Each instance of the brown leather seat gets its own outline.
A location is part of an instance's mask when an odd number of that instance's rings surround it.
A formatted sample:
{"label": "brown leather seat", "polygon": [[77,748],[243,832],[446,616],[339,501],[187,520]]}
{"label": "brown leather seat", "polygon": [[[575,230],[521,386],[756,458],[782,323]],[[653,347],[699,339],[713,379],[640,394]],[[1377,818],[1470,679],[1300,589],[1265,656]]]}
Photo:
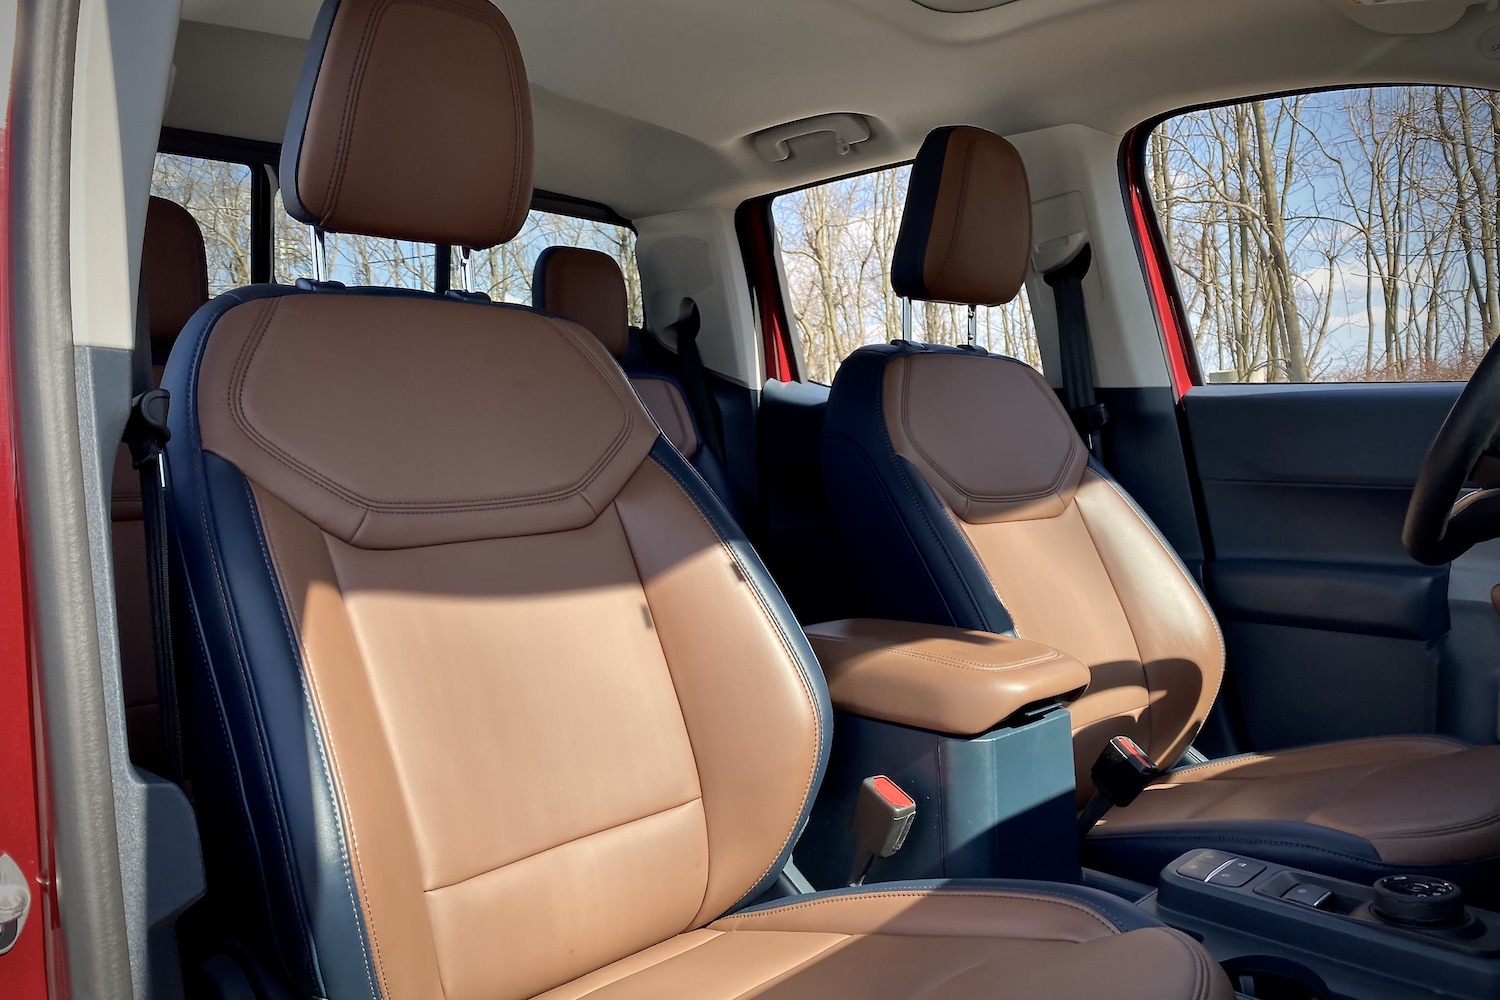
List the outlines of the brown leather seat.
{"label": "brown leather seat", "polygon": [[606,253],[581,247],[553,246],[540,253],[534,269],[532,287],[534,307],[573,320],[595,335],[626,372],[633,389],[666,438],[689,461],[732,514],[736,512],[727,474],[711,449],[705,443],[682,382],[664,366],[647,361],[643,334],[629,326],[628,299],[624,276],[617,262]]}
{"label": "brown leather seat", "polygon": [[[1224,669],[1223,645],[1214,616],[1194,581],[1140,510],[1100,466],[1093,462],[1050,385],[1026,365],[977,350],[900,343],[859,350],[842,365],[832,389],[823,442],[827,487],[846,534],[848,554],[868,588],[871,615],[1020,635],[1067,651],[1091,667],[1093,682],[1071,707],[1080,803],[1089,792],[1088,770],[1108,738],[1127,734],[1167,767],[1184,756],[1216,697]],[[1471,748],[1445,738],[1426,736],[1354,741],[1230,760],[1173,771],[1133,804],[1110,812],[1086,843],[1086,861],[1152,883],[1163,864],[1192,847],[1216,846],[1360,880],[1411,868],[1445,874],[1493,897],[1500,849],[1500,747]],[[1031,253],[1030,199],[1024,165],[1009,142],[975,127],[941,129],[928,137],[915,163],[893,267],[896,291],[916,299],[985,306],[1012,300],[1025,280]]]}
{"label": "brown leather seat", "polygon": [[[142,768],[159,772],[163,764],[162,732],[157,692],[149,594],[146,571],[145,537],[139,475],[133,468],[127,447],[118,450],[113,473],[111,519],[118,620],[128,740],[133,761]],[[165,198],[150,198],[143,247],[142,263],[154,377],[159,381],[164,361],[174,341],[193,313],[209,299],[205,246],[201,229],[187,209]]]}
{"label": "brown leather seat", "polygon": [[[1113,896],[1035,883],[911,886],[810,898],[734,915],[775,881],[804,822],[829,749],[830,713],[818,666],[776,589],[721,507],[654,425],[600,341],[576,324],[534,311],[418,292],[321,286],[244,288],[217,298],[175,349],[164,380],[174,399],[169,457],[172,510],[200,657],[190,665],[199,803],[211,881],[250,947],[271,961],[300,996],[385,998],[851,996],[1229,998],[1228,981],[1200,946]],[[486,0],[329,0],[315,29],[281,169],[284,199],[298,218],[336,230],[484,248],[513,237],[525,218],[531,194],[531,112],[524,68],[508,23]]]}

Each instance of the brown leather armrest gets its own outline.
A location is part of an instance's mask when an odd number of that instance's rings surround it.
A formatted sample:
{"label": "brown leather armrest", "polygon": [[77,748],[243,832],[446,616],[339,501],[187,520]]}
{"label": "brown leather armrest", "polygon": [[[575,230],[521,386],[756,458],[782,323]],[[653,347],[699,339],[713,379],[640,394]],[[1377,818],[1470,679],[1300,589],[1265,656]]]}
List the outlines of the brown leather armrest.
{"label": "brown leather armrest", "polygon": [[1089,684],[1090,670],[1076,658],[1040,643],[988,633],[914,623],[868,619],[851,619],[810,626],[805,632],[824,670],[834,707],[856,715],[953,735],[975,735],[989,730],[1029,704],[1079,693]]}

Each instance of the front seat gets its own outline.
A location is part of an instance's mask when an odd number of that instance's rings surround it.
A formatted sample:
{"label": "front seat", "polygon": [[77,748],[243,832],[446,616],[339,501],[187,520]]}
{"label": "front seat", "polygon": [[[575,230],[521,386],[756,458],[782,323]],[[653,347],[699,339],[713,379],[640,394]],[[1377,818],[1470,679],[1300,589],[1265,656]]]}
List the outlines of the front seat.
{"label": "front seat", "polygon": [[[233,930],[303,997],[472,1000],[844,996],[872,1000],[918,997],[1230,998],[1229,982],[1200,946],[1120,900],[1078,887],[1022,883],[900,885],[745,909],[776,880],[804,823],[828,753],[831,720],[826,691],[808,645],[760,563],[696,474],[661,436],[604,347],[581,326],[533,310],[426,293],[311,283],[232,290],[200,310],[173,351],[165,379],[171,393],[170,492],[193,636],[195,775],[212,893]],[[283,200],[297,219],[334,231],[483,248],[515,236],[531,201],[531,107],[525,71],[509,24],[486,0],[327,0],[316,24],[282,156]]]}
{"label": "front seat", "polygon": [[[1048,382],[1024,364],[977,350],[901,342],[857,350],[840,368],[831,391],[822,445],[827,487],[853,566],[867,583],[867,614],[1022,636],[1063,649],[1091,666],[1092,684],[1071,707],[1080,804],[1091,793],[1088,770],[1110,737],[1128,735],[1168,768],[1187,752],[1217,694],[1225,664],[1217,621],[1195,583],[1143,513],[1089,454]],[[1185,850],[1208,845],[1364,882],[1398,870],[1443,874],[1494,900],[1500,851],[1500,747],[1471,748],[1440,736],[1400,736],[1243,756],[1170,771],[1128,808],[1110,810],[1084,845],[1087,864],[1153,884],[1164,865]],[[914,164],[893,266],[895,291],[913,299],[981,306],[1007,303],[1018,294],[1031,263],[1031,205],[1025,168],[1017,151],[1000,137],[971,126],[939,129],[926,139]]]}

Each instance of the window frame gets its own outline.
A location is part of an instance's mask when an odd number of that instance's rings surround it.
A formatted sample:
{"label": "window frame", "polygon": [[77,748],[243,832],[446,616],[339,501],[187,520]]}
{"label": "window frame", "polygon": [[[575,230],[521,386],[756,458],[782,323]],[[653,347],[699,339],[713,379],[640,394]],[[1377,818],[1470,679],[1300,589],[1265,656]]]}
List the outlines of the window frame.
{"label": "window frame", "polygon": [[[273,142],[235,138],[230,136],[163,126],[157,146],[157,154],[185,156],[243,165],[251,170],[251,281],[256,284],[271,283],[274,278],[274,214],[282,144]],[[605,204],[538,188],[533,191],[528,211],[537,211],[623,227],[638,235],[635,225]],[[437,243],[433,250],[434,288],[438,295],[450,289],[452,280],[451,245]]]}

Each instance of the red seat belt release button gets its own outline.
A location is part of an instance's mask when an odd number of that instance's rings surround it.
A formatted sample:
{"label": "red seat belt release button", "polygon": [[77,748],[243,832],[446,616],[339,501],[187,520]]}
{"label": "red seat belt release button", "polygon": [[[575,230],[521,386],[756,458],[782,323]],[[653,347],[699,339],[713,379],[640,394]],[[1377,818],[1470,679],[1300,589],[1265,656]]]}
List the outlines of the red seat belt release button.
{"label": "red seat belt release button", "polygon": [[849,886],[861,885],[874,859],[892,856],[904,845],[916,815],[916,804],[913,798],[888,777],[881,775],[868,778],[861,785],[855,805],[853,823],[856,851]]}

